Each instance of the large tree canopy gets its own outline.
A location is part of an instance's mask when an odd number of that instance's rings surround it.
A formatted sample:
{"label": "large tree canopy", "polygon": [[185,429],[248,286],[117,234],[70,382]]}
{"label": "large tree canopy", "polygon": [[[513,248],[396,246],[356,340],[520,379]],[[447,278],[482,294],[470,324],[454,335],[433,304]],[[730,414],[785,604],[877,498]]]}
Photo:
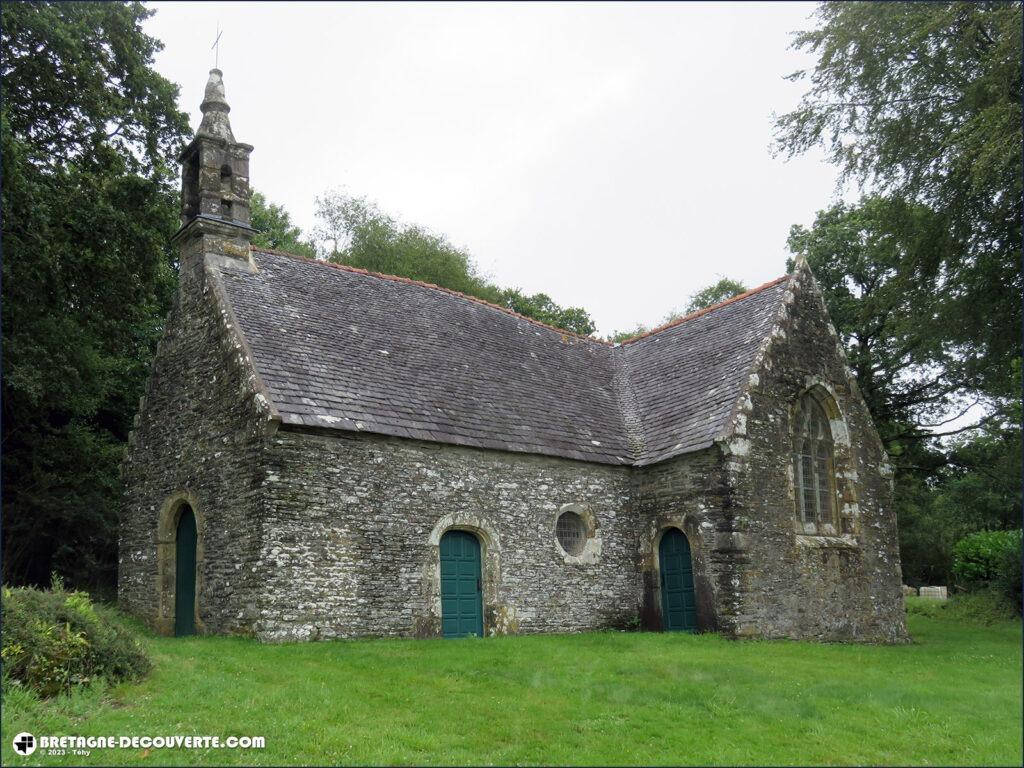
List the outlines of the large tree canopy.
{"label": "large tree canopy", "polygon": [[177,88],[152,70],[152,59],[160,44],[142,32],[141,23],[151,13],[138,4],[90,3],[6,3],[0,6],[0,66],[4,96],[0,110],[3,181],[3,465],[4,579],[45,584],[54,568],[76,583],[111,583],[116,561],[116,523],[119,500],[118,467],[154,344],[174,288],[173,256],[165,244],[177,225],[176,169],[169,169],[165,158],[175,158],[188,131],[187,117],[176,109]]}
{"label": "large tree canopy", "polygon": [[[868,193],[855,205],[838,204],[820,212],[812,227],[792,228],[789,249],[807,258],[822,287],[833,319],[846,346],[850,363],[897,469],[896,498],[904,573],[910,583],[949,583],[951,549],[957,538],[977,529],[1019,524],[1020,449],[1021,233],[1021,3],[875,3],[853,2],[819,4],[816,29],[797,34],[796,45],[817,55],[814,70],[792,75],[810,86],[799,107],[779,120],[778,148],[791,156],[822,145],[847,180],[856,180]],[[987,416],[970,418],[981,403]]]}
{"label": "large tree canopy", "polygon": [[141,22],[153,14],[139,3],[30,3],[4,4],[0,62],[4,115],[12,134],[24,143],[29,160],[54,167],[77,161],[88,164],[98,151],[113,150],[129,170],[150,176],[167,169],[167,158],[176,159],[183,134],[188,131],[187,117],[176,108],[177,87],[152,70],[153,55],[164,46],[141,31]]}
{"label": "large tree canopy", "polygon": [[816,145],[823,146],[848,179],[855,179],[901,205],[917,204],[929,208],[929,237],[944,246],[907,252],[898,265],[902,279],[926,284],[935,295],[934,312],[965,381],[994,395],[1008,396],[1011,367],[1020,350],[1021,308],[1022,128],[1021,31],[1022,15],[1020,2],[898,3],[854,2],[819,4],[817,12],[818,28],[797,34],[795,45],[818,56],[814,70],[793,73],[792,79],[809,81],[809,89],[797,109],[779,119],[778,148],[792,156]]}

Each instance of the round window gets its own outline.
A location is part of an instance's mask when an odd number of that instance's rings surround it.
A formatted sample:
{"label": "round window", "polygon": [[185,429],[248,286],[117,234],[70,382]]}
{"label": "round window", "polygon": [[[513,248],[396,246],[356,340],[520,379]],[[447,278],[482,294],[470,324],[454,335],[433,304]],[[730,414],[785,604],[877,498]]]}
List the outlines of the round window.
{"label": "round window", "polygon": [[581,516],[575,512],[567,511],[560,515],[556,524],[556,537],[563,550],[570,555],[577,555],[581,553],[584,547],[586,534],[586,525]]}

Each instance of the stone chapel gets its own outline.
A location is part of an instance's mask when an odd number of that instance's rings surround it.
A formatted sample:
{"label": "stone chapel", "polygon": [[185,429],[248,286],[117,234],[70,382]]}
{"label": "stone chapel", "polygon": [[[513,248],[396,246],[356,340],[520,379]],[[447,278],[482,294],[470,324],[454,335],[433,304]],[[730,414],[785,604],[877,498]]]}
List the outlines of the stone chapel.
{"label": "stone chapel", "polygon": [[123,465],[125,496],[119,535],[119,604],[164,634],[241,633],[272,641],[378,636],[436,637],[622,629],[715,632],[730,636],[900,643],[906,636],[890,465],[808,266],[618,346],[569,334],[477,299],[423,283],[255,248],[250,223],[249,146],[233,137],[221,71],[210,71],[198,132],[183,153],[181,227],[172,239],[180,250],[180,287],[157,352]]}

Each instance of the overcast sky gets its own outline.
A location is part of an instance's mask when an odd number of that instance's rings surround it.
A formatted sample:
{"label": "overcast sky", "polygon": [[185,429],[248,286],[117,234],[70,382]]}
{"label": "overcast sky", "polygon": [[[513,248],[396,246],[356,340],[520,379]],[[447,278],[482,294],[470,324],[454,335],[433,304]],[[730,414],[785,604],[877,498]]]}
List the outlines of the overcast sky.
{"label": "overcast sky", "polygon": [[834,198],[836,171],[818,153],[787,162],[771,155],[773,116],[793,108],[806,86],[787,82],[783,76],[813,62],[789,48],[791,32],[810,26],[811,3],[541,4],[156,3],[146,31],[166,44],[156,61],[156,69],[181,87],[181,105],[197,127],[217,23],[224,30],[219,55],[236,139],[252,144],[251,183],[271,200],[284,205],[304,232],[314,226],[314,197],[331,188],[370,198],[386,212],[442,233],[471,253],[486,273],[501,285],[548,293],[560,304],[586,307],[602,333],[657,322],[697,290],[725,275],[756,286],[785,272],[786,238],[791,224],[806,224]]}

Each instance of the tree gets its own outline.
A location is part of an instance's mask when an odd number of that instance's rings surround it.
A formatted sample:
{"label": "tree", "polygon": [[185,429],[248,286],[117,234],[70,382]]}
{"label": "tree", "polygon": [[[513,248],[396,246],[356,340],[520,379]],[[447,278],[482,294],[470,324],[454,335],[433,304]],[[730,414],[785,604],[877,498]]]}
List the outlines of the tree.
{"label": "tree", "polygon": [[[747,288],[740,282],[727,277],[723,277],[713,284],[692,293],[684,311],[673,310],[666,314],[656,328],[673,323],[687,315],[700,310],[705,309],[742,293],[746,292]],[[622,331],[617,331],[607,336],[606,340],[613,343],[621,343],[649,332],[653,329],[638,323],[632,330]]]}
{"label": "tree", "polygon": [[[915,273],[907,274],[902,265],[919,254],[948,247],[940,229],[931,225],[935,215],[929,208],[875,196],[854,205],[839,204],[819,213],[811,229],[793,226],[788,247],[807,259],[824,293],[832,320],[847,352],[848,361],[896,469],[895,507],[897,511],[904,578],[909,583],[949,583],[953,545],[964,535],[983,528],[1008,526],[1020,516],[1020,408],[1018,399],[995,400],[977,396],[964,400],[970,384],[945,340],[947,329],[937,319],[936,304],[942,300],[933,283],[919,281]],[[966,426],[955,423],[964,406],[983,401],[989,404],[990,414],[978,429],[972,420]],[[957,442],[945,444],[937,438],[943,435]],[[1009,388],[1019,388],[1019,362],[1016,383]]]}
{"label": "tree", "polygon": [[930,438],[953,404],[961,398],[969,382],[957,374],[957,355],[945,341],[948,330],[938,319],[941,296],[936,277],[926,282],[916,270],[905,269],[905,264],[950,247],[943,228],[935,225],[936,214],[928,207],[873,195],[854,205],[838,204],[818,214],[810,230],[798,225],[791,228],[788,249],[806,258],[824,294],[832,320],[846,348],[850,366],[890,452],[900,452],[902,442]]}
{"label": "tree", "polygon": [[[1012,489],[1020,489],[1019,353],[1021,338],[1021,3],[850,3],[819,4],[817,28],[797,34],[795,45],[817,55],[816,67],[790,76],[811,86],[797,109],[778,120],[778,150],[791,156],[822,145],[841,170],[841,181],[855,180],[868,192],[855,206],[837,205],[819,213],[813,227],[791,230],[790,249],[807,257],[818,278],[860,386],[896,466],[895,503],[899,520],[903,570],[909,582],[948,582],[952,544],[963,535],[984,526],[1014,524],[1021,511]],[[977,404],[986,406],[983,419],[961,423]]]}
{"label": "tree", "polygon": [[316,210],[320,223],[315,232],[322,256],[331,261],[380,273],[401,276],[429,283],[483,299],[537,320],[580,335],[592,334],[595,326],[584,309],[576,307],[563,308],[545,294],[525,295],[518,289],[502,289],[485,278],[468,252],[453,245],[443,236],[416,225],[406,225],[382,212],[372,203],[364,199],[336,193],[329,193],[317,199]]}
{"label": "tree", "polygon": [[977,433],[959,437],[944,454],[935,453],[942,462],[929,472],[909,467],[898,470],[895,504],[899,520],[900,548],[905,582],[912,584],[949,584],[952,580],[953,546],[965,536],[978,531],[1020,528],[1021,514],[1021,431],[1018,420],[1002,424],[986,423]]}
{"label": "tree", "polygon": [[4,580],[48,585],[52,569],[63,573],[73,584],[112,586],[116,564],[116,523],[120,494],[118,468],[150,359],[175,286],[174,255],[166,243],[177,227],[176,175],[164,160],[178,155],[188,130],[187,117],[176,108],[177,88],[152,70],[153,56],[161,44],[143,33],[141,23],[152,13],[137,3],[4,3],[0,9],[0,71],[5,91],[0,113],[3,181],[3,452]]}
{"label": "tree", "polygon": [[563,329],[582,336],[590,336],[596,329],[586,310],[576,307],[564,308],[554,302],[548,295],[541,293],[526,295],[518,289],[502,289],[498,303],[518,313],[555,327]]}
{"label": "tree", "polygon": [[496,291],[490,289],[467,252],[454,246],[443,236],[416,225],[405,225],[384,213],[368,200],[330,192],[316,201],[316,212],[321,224],[315,231],[324,255],[331,261],[386,274],[403,276],[491,300],[496,299]]}
{"label": "tree", "polygon": [[615,331],[605,337],[605,340],[616,345],[648,333],[652,329],[642,324],[637,324],[634,328],[627,330]]}
{"label": "tree", "polygon": [[283,207],[267,200],[264,195],[257,191],[253,191],[250,202],[251,224],[258,232],[253,238],[252,243],[256,246],[312,258],[315,254],[315,249],[311,244],[303,240],[301,230],[292,223],[290,215]]}
{"label": "tree", "polygon": [[748,290],[744,284],[732,279],[723,276],[719,281],[692,294],[683,314],[689,314],[725,301]]}
{"label": "tree", "polygon": [[929,284],[937,297],[933,307],[967,379],[993,396],[1017,396],[1008,389],[1012,361],[1018,356],[1021,343],[1021,316],[1022,122],[1021,36],[1022,10],[1021,2],[893,3],[821,3],[817,9],[818,28],[797,34],[794,45],[818,55],[813,72],[797,71],[790,79],[809,80],[810,87],[797,109],[778,120],[778,149],[791,157],[817,145],[823,146],[846,179],[855,179],[897,204],[927,206],[934,240],[944,240],[946,247],[907,254],[900,266],[904,276]]}

